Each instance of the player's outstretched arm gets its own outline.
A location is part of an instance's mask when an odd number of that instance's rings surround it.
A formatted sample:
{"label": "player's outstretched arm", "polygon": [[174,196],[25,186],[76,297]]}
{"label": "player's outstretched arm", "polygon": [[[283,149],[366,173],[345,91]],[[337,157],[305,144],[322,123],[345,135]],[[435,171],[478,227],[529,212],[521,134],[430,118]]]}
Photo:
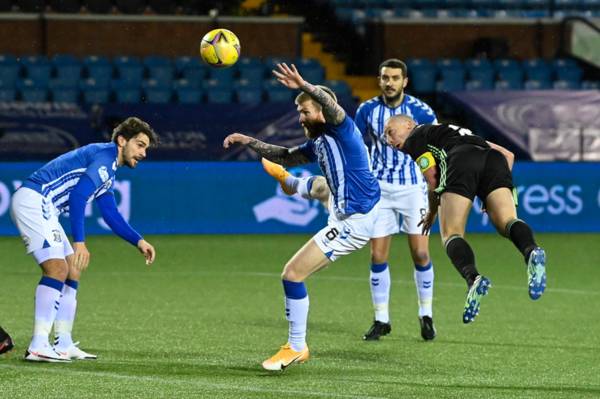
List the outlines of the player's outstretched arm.
{"label": "player's outstretched arm", "polygon": [[297,70],[294,64],[288,65],[284,63],[277,65],[278,70],[273,70],[273,74],[281,84],[291,89],[299,89],[310,95],[313,99],[321,105],[323,114],[325,118],[326,122],[330,123],[334,125],[339,125],[344,119],[346,114],[343,108],[328,94],[323,90],[316,86],[304,80]]}
{"label": "player's outstretched arm", "polygon": [[252,137],[239,133],[232,133],[225,138],[223,144],[224,148],[228,148],[235,144],[245,145],[263,157],[273,162],[280,164],[285,167],[291,167],[312,162],[309,158],[300,151],[298,147],[290,148],[269,144]]}

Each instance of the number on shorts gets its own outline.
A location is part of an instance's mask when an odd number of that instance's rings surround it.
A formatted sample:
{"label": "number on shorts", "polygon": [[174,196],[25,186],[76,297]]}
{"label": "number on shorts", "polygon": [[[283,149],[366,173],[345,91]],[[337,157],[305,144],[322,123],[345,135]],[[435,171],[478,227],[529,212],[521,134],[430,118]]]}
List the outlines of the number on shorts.
{"label": "number on shorts", "polygon": [[325,234],[326,238],[331,241],[335,239],[339,234],[339,231],[335,228],[333,228]]}

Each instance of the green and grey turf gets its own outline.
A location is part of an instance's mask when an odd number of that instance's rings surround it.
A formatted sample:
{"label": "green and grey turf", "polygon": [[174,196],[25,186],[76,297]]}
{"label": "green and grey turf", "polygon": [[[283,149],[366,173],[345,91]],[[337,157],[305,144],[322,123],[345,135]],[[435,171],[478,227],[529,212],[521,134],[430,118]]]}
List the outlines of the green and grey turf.
{"label": "green and grey turf", "polygon": [[16,350],[0,358],[0,398],[475,398],[600,398],[600,239],[599,235],[538,235],[548,255],[548,289],[540,301],[529,300],[525,264],[510,242],[494,235],[469,235],[481,272],[491,279],[494,289],[483,299],[479,316],[469,326],[461,323],[466,287],[444,254],[437,235],[432,237],[432,252],[436,269],[434,313],[438,337],[432,342],[424,342],[420,337],[412,269],[404,236],[395,239],[392,258],[392,333],[379,342],[363,342],[361,337],[371,324],[372,314],[368,280],[368,248],[342,259],[308,280],[311,305],[308,340],[312,355],[309,362],[288,368],[283,374],[261,371],[260,362],[274,353],[287,337],[280,273],[284,263],[308,237],[296,235],[258,236],[148,236],[159,252],[156,263],[148,268],[135,249],[113,237],[90,237],[91,264],[80,285],[79,308],[74,337],[86,351],[98,354],[100,360],[65,364],[30,364],[20,360],[31,335],[33,295],[40,274],[17,238],[0,238],[0,322],[15,338]]}

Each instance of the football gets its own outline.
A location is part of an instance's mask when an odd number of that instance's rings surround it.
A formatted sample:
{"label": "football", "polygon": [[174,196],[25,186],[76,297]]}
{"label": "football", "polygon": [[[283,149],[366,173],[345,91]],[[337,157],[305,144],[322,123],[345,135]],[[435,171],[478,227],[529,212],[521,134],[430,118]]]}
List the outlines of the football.
{"label": "football", "polygon": [[208,32],[202,39],[200,46],[200,54],[205,63],[213,67],[228,67],[234,65],[237,61],[240,55],[241,48],[239,40],[234,33],[226,29],[222,29],[218,28]]}

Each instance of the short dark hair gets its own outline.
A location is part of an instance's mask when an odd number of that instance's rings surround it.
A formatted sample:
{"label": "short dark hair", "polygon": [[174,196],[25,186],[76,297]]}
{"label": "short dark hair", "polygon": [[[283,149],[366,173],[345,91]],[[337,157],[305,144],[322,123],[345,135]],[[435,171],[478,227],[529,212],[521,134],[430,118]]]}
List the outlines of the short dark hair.
{"label": "short dark hair", "polygon": [[382,68],[386,67],[391,68],[400,69],[402,70],[403,78],[407,78],[407,67],[405,63],[399,59],[392,58],[384,61],[379,65],[378,72],[378,77],[379,75],[380,77]]}
{"label": "short dark hair", "polygon": [[157,145],[159,141],[159,137],[149,124],[139,118],[135,117],[129,117],[113,129],[112,137],[111,138],[112,142],[117,143],[117,138],[122,135],[127,141],[141,133],[145,134],[149,139],[151,145]]}

